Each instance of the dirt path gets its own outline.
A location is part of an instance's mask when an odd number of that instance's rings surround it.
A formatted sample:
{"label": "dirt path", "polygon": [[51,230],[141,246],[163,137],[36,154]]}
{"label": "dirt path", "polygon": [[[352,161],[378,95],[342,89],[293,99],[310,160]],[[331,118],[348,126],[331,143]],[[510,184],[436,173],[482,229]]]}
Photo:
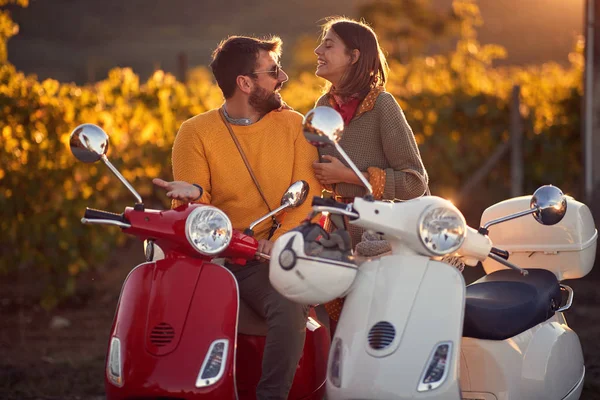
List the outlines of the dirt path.
{"label": "dirt path", "polygon": [[132,241],[116,255],[106,267],[96,272],[85,274],[78,284],[77,295],[65,305],[49,313],[33,303],[33,295],[27,295],[37,289],[35,283],[26,277],[20,277],[17,283],[0,282],[0,389],[0,399],[25,399],[98,400],[104,398],[104,361],[109,333],[122,283],[130,270],[143,260],[142,243]]}

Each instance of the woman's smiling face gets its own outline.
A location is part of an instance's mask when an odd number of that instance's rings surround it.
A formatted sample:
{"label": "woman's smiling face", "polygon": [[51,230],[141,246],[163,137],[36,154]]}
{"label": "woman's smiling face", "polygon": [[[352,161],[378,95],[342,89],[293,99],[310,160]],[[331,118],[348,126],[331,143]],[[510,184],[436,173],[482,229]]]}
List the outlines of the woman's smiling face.
{"label": "woman's smiling face", "polygon": [[319,46],[314,51],[317,56],[317,68],[315,74],[320,77],[332,83],[334,87],[340,82],[347,68],[351,63],[351,57],[345,45],[339,36],[330,27]]}

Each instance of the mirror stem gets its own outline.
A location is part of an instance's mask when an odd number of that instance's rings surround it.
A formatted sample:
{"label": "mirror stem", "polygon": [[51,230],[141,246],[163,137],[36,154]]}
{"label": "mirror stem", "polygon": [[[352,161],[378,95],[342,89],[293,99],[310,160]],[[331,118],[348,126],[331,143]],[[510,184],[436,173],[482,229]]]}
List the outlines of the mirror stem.
{"label": "mirror stem", "polygon": [[274,215],[280,211],[290,206],[290,205],[291,204],[287,203],[282,205],[255,221],[250,224],[249,229],[253,231],[254,227],[268,218]]}
{"label": "mirror stem", "polygon": [[359,178],[363,184],[367,189],[369,195],[373,195],[373,191],[372,187],[368,181],[364,176],[358,169],[353,162],[351,162],[349,157],[348,156],[344,151],[339,144],[334,142],[335,147],[337,150],[347,162],[353,171]]}
{"label": "mirror stem", "polygon": [[483,228],[486,232],[490,226],[500,223],[504,222],[521,217],[527,215],[534,213],[540,210],[537,209],[539,208],[533,208],[528,210],[527,210],[513,214],[493,220],[487,222],[483,227]]}
{"label": "mirror stem", "polygon": [[112,164],[105,155],[102,155],[101,158],[102,160],[114,174],[128,189],[134,196],[135,197],[137,202],[136,204],[141,204],[143,203],[141,197],[137,192],[130,184],[122,175]]}

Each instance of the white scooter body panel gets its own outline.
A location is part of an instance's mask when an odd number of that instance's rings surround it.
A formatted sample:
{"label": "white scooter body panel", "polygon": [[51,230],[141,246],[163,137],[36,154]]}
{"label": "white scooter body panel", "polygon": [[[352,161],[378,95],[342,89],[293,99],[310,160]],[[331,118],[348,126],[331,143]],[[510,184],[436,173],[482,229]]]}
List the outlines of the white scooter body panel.
{"label": "white scooter body panel", "polygon": [[[465,298],[465,283],[459,271],[450,265],[417,255],[392,255],[366,262],[359,267],[358,275],[347,297],[336,331],[334,341],[338,338],[342,340],[341,387],[336,387],[331,380],[331,366],[334,347],[330,351],[327,386],[327,399],[417,399],[421,398],[460,399],[458,370]],[[434,349],[442,342],[452,342],[446,378],[440,386],[432,390],[419,392],[417,388]],[[379,321],[387,321],[395,327],[396,335],[388,346],[377,351],[369,345],[369,330]]]}
{"label": "white scooter body panel", "polygon": [[[501,400],[578,399],[583,387],[583,379],[585,372],[581,347],[578,337],[574,331],[568,327],[562,313],[557,313],[550,319],[512,338],[504,340],[486,340],[470,338],[463,338],[460,371],[460,385],[465,399],[487,399]],[[489,397],[492,393],[496,397]]]}

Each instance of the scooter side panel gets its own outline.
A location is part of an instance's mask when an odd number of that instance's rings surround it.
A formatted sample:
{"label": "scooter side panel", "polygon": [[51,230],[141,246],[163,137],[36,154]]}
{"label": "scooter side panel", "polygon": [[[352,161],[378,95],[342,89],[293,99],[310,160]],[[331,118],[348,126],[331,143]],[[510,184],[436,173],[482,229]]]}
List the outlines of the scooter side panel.
{"label": "scooter side panel", "polygon": [[330,333],[318,320],[315,311],[311,310],[307,326],[304,350],[297,369],[293,384],[288,397],[289,400],[322,400],[325,393],[325,387],[327,360],[328,351],[330,346]]}
{"label": "scooter side panel", "polygon": [[[363,264],[359,269],[357,279],[346,299],[335,337],[342,339],[341,388],[334,386],[329,376],[327,383],[327,394],[329,399],[408,399],[429,398],[460,399],[458,380],[458,368],[465,296],[465,285],[461,274],[454,267],[419,256],[396,255],[386,257]],[[418,392],[417,388],[434,349],[442,342],[452,342],[451,355],[447,363],[448,373],[443,384],[434,390]],[[376,351],[369,343],[369,332],[375,324],[384,320],[394,326],[396,335],[388,346]],[[330,365],[334,351],[330,351]]]}
{"label": "scooter side panel", "polygon": [[583,356],[578,336],[566,324],[561,314],[555,314],[552,318],[512,338],[500,341],[464,338],[462,348],[466,361],[461,367],[461,384],[468,379],[469,386],[462,385],[463,393],[474,392],[485,392],[494,393],[498,400],[562,399],[577,386],[584,372]]}
{"label": "scooter side panel", "polygon": [[[313,321],[308,323],[312,326],[306,330],[306,337],[303,353],[296,370],[292,387],[288,396],[288,400],[322,400],[324,393],[324,386],[326,375],[327,356],[330,340],[328,330],[317,321],[313,310],[311,317]],[[236,375],[239,400],[256,400],[256,388],[262,374],[262,360],[265,343],[265,337],[258,336],[238,335],[238,349],[236,357],[237,370]]]}
{"label": "scooter side panel", "polygon": [[[237,284],[232,274],[221,266],[182,258],[168,258],[154,263],[149,263],[138,266],[130,275],[124,284],[111,337],[116,336],[121,339],[121,355],[123,362],[123,387],[119,388],[107,381],[107,399],[117,399],[132,397],[171,397],[191,399],[197,398],[208,399],[235,399],[234,361],[238,305],[238,295]],[[180,324],[181,328],[179,343],[169,353],[161,355],[152,354],[146,347],[146,328],[148,321],[147,313],[151,298],[161,281],[154,279],[156,268],[163,270],[168,268],[171,275],[181,271],[181,276],[188,278],[193,275],[191,268],[195,269],[199,275],[191,296],[189,291],[190,281],[184,284],[187,288],[183,294],[188,297],[190,302],[185,320]],[[209,347],[214,341],[225,338],[229,342],[224,373],[220,380],[208,387],[196,388],[196,381]],[[177,297],[179,294],[173,285],[171,296]],[[164,301],[169,301],[165,295]]]}

